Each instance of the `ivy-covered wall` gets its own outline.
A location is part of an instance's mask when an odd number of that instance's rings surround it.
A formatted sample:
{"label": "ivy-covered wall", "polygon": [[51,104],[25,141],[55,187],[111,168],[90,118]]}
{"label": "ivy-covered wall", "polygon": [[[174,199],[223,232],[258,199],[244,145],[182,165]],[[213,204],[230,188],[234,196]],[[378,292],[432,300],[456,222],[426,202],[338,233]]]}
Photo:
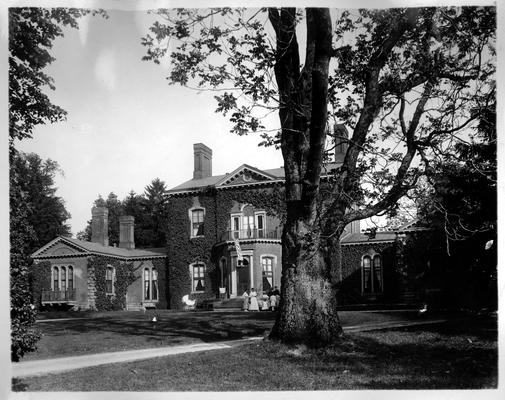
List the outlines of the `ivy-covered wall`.
{"label": "ivy-covered wall", "polygon": [[[220,280],[220,272],[218,266],[220,254],[213,251],[213,246],[221,240],[221,235],[230,229],[230,215],[234,202],[245,204],[251,204],[254,208],[265,210],[268,216],[281,220],[285,217],[282,187],[254,188],[237,187],[236,189],[218,190],[211,188],[197,195],[175,196],[170,199],[167,227],[168,263],[167,275],[168,287],[169,308],[179,309],[183,307],[182,298],[185,294],[201,302],[206,299],[213,299],[217,297]],[[191,294],[191,277],[189,267],[194,262],[203,262],[206,266],[205,292]],[[194,207],[201,207],[205,209],[204,232],[202,237],[190,238],[190,227],[189,210]]]}
{"label": "ivy-covered wall", "polygon": [[[121,310],[126,309],[126,295],[128,287],[135,279],[133,262],[123,262],[109,257],[99,256],[93,256],[88,258],[88,271],[92,270],[94,278],[95,294],[94,308],[99,311],[116,310]],[[109,265],[115,269],[114,295],[106,295],[106,270]]]}
{"label": "ivy-covered wall", "polygon": [[[371,242],[362,244],[342,245],[342,281],[339,287],[339,304],[360,304],[369,302],[392,301],[397,300],[399,292],[399,283],[400,277],[397,270],[395,247],[395,243],[375,243]],[[362,295],[361,288],[361,262],[363,255],[375,253],[380,254],[382,259],[383,273],[384,291],[382,296],[367,297]]]}

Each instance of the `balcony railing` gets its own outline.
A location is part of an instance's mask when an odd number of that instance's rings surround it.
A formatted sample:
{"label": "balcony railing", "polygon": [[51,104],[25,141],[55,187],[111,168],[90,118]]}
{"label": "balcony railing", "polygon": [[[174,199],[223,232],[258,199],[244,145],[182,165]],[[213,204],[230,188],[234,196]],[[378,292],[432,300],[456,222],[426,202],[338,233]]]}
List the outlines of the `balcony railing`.
{"label": "balcony railing", "polygon": [[57,302],[61,303],[66,302],[71,302],[76,300],[76,293],[75,289],[73,290],[58,291],[48,290],[42,290],[42,303],[50,303]]}
{"label": "balcony railing", "polygon": [[221,236],[221,241],[228,241],[238,239],[281,239],[281,229],[246,229],[244,230],[233,230],[224,232]]}

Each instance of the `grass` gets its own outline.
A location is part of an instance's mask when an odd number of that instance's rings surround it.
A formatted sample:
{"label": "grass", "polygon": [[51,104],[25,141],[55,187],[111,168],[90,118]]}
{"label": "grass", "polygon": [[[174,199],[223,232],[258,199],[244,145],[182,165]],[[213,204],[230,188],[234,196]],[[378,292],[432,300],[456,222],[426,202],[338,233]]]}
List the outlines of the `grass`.
{"label": "grass", "polygon": [[496,321],[480,319],[465,322],[457,321],[429,327],[415,327],[385,331],[354,333],[345,335],[340,344],[332,348],[320,349],[309,349],[302,347],[291,347],[268,341],[250,343],[229,349],[165,357],[142,361],[87,368],[59,374],[13,380],[13,390],[18,391],[219,391],[331,390],[352,389],[448,389],[497,388],[497,344]]}
{"label": "grass", "polygon": [[[39,342],[37,351],[26,355],[23,361],[114,351],[128,350],[186,344],[200,342],[211,342],[243,338],[249,336],[261,336],[271,329],[275,319],[275,314],[271,312],[246,313],[242,312],[183,312],[177,313],[159,311],[158,322],[153,324],[151,320],[153,313],[129,312],[116,312],[89,314],[84,313],[60,314],[64,317],[82,318],[68,320],[39,322],[37,327],[43,335]],[[356,312],[341,312],[340,316],[343,326],[362,325],[417,318],[414,312],[389,313],[385,312],[364,313]],[[41,314],[41,320],[53,318],[58,314]]]}

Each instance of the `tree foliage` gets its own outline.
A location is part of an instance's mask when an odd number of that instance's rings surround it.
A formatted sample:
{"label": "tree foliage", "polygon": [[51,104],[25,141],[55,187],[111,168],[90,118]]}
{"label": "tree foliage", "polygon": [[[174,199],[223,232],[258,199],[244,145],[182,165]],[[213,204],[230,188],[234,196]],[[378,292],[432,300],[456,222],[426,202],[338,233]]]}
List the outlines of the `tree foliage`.
{"label": "tree foliage", "polygon": [[462,142],[457,145],[455,154],[449,154],[442,158],[438,163],[433,165],[428,176],[431,184],[431,190],[423,197],[420,206],[422,218],[444,232],[449,241],[461,241],[469,239],[478,234],[486,233],[490,241],[496,233],[497,209],[496,109],[494,104],[490,104],[488,108],[480,113],[480,120],[477,131],[468,142]]}
{"label": "tree foliage", "polygon": [[[20,140],[32,137],[33,130],[37,125],[56,122],[64,119],[67,112],[60,107],[51,103],[44,90],[48,88],[55,90],[54,79],[45,73],[45,68],[55,60],[50,53],[54,40],[63,36],[63,27],[78,28],[78,18],[91,12],[89,10],[54,8],[50,9],[38,8],[9,8],[9,133],[11,147],[15,140]],[[105,15],[104,11],[99,11],[100,14]]]}
{"label": "tree foliage", "polygon": [[[335,305],[340,254],[339,239],[346,225],[353,221],[388,212],[396,207],[398,200],[417,185],[419,178],[447,153],[454,153],[455,144],[463,140],[495,97],[495,9],[491,7],[378,9],[345,10],[278,8],[258,9],[156,10],[158,19],[141,42],[148,48],[144,59],[157,62],[169,55],[172,64],[168,82],[217,91],[217,111],[229,117],[237,134],[262,131],[264,143],[279,145],[284,159],[286,202],[286,220],[283,233],[283,270],[281,312],[272,333],[286,341],[311,341],[315,344],[333,342],[338,335],[339,325]],[[345,158],[328,185],[321,186],[320,178],[326,149],[341,142],[347,146]],[[274,111],[279,115],[280,131],[268,132],[261,125],[262,116]],[[337,136],[331,127],[334,122],[343,123],[352,131],[349,138]],[[302,38],[299,26],[304,19],[306,30]]]}

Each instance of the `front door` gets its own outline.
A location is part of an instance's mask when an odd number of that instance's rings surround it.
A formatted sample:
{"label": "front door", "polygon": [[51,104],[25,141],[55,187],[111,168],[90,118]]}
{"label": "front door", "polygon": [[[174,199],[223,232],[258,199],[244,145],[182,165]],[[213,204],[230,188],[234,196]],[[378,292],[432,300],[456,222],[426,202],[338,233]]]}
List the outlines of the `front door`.
{"label": "front door", "polygon": [[[246,290],[251,288],[250,283],[250,256],[244,256],[242,263],[237,261],[237,268],[236,266],[237,274],[237,296],[241,296]],[[237,258],[234,259],[237,260]]]}

